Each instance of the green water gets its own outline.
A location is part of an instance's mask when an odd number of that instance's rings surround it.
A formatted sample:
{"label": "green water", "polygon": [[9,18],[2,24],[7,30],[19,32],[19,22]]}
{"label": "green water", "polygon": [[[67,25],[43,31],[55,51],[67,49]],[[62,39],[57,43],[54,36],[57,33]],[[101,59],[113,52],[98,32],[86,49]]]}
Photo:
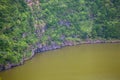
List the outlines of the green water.
{"label": "green water", "polygon": [[0,77],[2,77],[2,80],[120,80],[120,44],[88,44],[84,45],[80,45],[78,46],[67,47],[60,49],[52,51],[45,52],[41,54],[36,55],[33,59],[26,62],[25,63],[24,65],[17,67],[14,68],[6,71],[0,72]]}

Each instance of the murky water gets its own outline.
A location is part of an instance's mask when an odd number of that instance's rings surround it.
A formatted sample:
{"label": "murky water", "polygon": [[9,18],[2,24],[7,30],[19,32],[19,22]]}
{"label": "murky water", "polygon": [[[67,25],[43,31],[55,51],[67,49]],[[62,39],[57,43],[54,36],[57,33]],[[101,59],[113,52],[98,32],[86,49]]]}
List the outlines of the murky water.
{"label": "murky water", "polygon": [[23,65],[6,71],[0,72],[0,77],[2,77],[2,80],[120,80],[120,44],[88,44],[84,45],[81,45],[77,46],[67,47],[57,50],[45,52],[41,54],[36,55],[33,59],[28,61]]}

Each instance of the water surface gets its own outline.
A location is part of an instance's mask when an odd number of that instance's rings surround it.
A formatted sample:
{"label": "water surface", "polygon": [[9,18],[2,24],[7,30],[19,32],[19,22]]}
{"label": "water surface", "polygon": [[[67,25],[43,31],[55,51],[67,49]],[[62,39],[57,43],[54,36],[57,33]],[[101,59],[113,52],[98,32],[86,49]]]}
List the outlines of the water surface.
{"label": "water surface", "polygon": [[45,52],[41,54],[36,55],[33,59],[26,62],[25,63],[24,65],[17,67],[14,68],[6,71],[0,72],[0,77],[2,77],[2,80],[120,80],[120,44],[84,44],[86,45],[81,45],[69,47],[67,47],[60,49],[52,51]]}

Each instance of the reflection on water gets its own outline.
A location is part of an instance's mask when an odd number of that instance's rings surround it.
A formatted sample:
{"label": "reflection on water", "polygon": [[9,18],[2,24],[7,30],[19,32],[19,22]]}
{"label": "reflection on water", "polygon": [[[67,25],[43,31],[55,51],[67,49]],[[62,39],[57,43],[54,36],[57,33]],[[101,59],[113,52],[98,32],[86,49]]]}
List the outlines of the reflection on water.
{"label": "reflection on water", "polygon": [[0,76],[4,79],[2,80],[120,80],[120,44],[88,44],[84,45],[81,45],[77,46],[67,47],[57,50],[45,52],[41,54],[36,55],[33,59],[28,61],[23,65],[6,71],[0,72]]}

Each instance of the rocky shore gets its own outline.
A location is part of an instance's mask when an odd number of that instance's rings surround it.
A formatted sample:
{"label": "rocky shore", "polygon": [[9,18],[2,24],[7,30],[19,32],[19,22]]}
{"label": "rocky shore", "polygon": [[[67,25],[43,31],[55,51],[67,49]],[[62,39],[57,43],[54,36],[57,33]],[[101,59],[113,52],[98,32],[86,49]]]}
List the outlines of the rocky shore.
{"label": "rocky shore", "polygon": [[47,45],[37,44],[37,48],[33,49],[32,52],[31,56],[22,60],[21,61],[21,62],[17,64],[9,63],[4,66],[5,65],[0,65],[0,71],[2,71],[13,68],[14,67],[24,64],[24,61],[31,59],[34,55],[39,53],[52,50],[59,49],[66,46],[73,46],[83,44],[91,44],[104,43],[120,43],[120,40],[88,40],[84,41],[76,42],[66,41],[61,44],[58,44],[54,43],[50,45]]}
{"label": "rocky shore", "polygon": [[93,40],[95,41],[91,40],[88,40],[88,41],[74,42],[67,41],[62,43],[63,44],[56,44],[48,45],[44,45],[38,44],[37,48],[34,50],[34,53],[38,53],[46,51],[58,49],[66,46],[73,46],[83,44],[91,44],[104,43],[120,43],[120,40],[111,40],[107,41],[103,40]]}

